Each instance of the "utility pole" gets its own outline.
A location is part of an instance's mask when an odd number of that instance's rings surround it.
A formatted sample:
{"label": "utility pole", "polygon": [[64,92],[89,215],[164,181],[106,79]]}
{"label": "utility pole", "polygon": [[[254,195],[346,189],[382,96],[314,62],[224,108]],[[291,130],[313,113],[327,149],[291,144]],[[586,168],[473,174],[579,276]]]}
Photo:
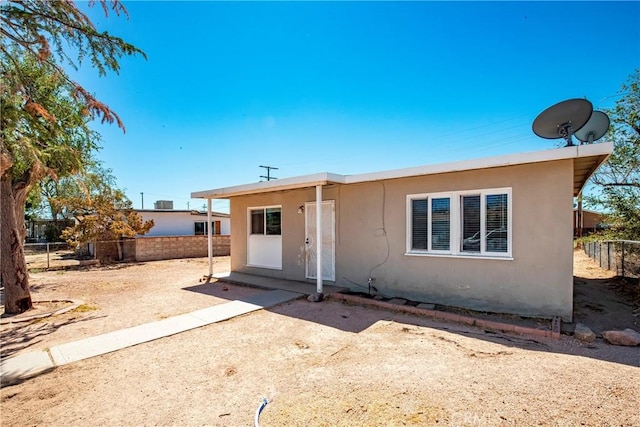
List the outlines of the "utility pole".
{"label": "utility pole", "polygon": [[271,176],[270,171],[273,170],[278,170],[278,168],[277,167],[267,166],[260,165],[259,167],[267,169],[267,176],[261,175],[260,178],[264,178],[268,181],[272,180],[273,179],[278,179],[275,177]]}
{"label": "utility pole", "polygon": [[141,199],[142,197],[141,204],[141,209],[144,209],[144,194],[143,192],[139,193],[141,194]]}

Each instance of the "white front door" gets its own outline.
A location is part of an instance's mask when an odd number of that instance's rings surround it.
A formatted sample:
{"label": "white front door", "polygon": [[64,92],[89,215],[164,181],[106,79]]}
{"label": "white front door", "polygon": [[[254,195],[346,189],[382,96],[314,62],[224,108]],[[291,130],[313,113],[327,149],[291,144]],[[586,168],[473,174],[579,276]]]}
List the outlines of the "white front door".
{"label": "white front door", "polygon": [[[335,281],[335,200],[322,201],[322,280]],[[305,204],[305,235],[306,257],[306,277],[310,279],[317,279],[317,274],[316,215],[316,202],[309,202]]]}

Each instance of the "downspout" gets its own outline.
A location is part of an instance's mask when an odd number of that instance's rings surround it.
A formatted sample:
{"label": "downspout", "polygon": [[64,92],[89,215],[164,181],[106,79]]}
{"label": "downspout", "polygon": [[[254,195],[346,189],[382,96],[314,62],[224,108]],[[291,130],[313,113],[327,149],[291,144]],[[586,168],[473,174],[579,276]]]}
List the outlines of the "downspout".
{"label": "downspout", "polygon": [[316,245],[317,281],[317,293],[320,298],[322,298],[323,292],[322,265],[322,235],[323,237],[322,228],[322,185],[317,185],[316,188]]}
{"label": "downspout", "polygon": [[209,197],[207,200],[207,226],[208,248],[208,252],[209,272],[208,277],[211,278],[213,273],[213,249],[212,226],[212,202]]}

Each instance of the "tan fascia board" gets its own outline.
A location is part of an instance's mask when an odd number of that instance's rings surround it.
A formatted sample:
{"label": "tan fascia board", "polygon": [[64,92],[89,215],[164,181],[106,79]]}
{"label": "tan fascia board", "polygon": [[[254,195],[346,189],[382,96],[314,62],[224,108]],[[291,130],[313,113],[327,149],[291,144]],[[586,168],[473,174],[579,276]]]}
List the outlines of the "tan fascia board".
{"label": "tan fascia board", "polygon": [[235,196],[276,191],[282,191],[331,184],[350,184],[410,177],[500,167],[594,156],[609,156],[613,150],[613,142],[605,142],[595,144],[579,145],[533,152],[517,153],[506,155],[445,163],[354,175],[342,175],[330,173],[321,173],[229,187],[190,193],[192,198],[217,199],[224,199]]}
{"label": "tan fascia board", "polygon": [[613,149],[613,142],[602,143],[567,147],[533,152],[517,153],[507,155],[430,165],[386,171],[346,176],[345,184],[419,176],[500,167],[523,164],[543,162],[594,156],[610,155]]}

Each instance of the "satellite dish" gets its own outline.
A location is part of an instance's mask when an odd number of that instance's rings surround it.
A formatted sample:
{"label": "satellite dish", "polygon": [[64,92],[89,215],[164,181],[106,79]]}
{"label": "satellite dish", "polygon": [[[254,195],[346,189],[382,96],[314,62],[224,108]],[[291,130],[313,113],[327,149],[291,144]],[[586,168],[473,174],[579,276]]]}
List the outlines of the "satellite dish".
{"label": "satellite dish", "polygon": [[583,99],[570,99],[556,104],[548,108],[538,115],[533,123],[533,130],[536,135],[546,139],[551,139],[564,138],[569,146],[573,145],[572,138],[573,133],[581,129],[589,120],[593,111],[593,107],[590,101]]}
{"label": "satellite dish", "polygon": [[574,133],[577,139],[583,142],[591,143],[599,139],[605,135],[609,128],[610,122],[609,117],[604,112],[598,111],[594,111],[588,121],[584,126]]}

